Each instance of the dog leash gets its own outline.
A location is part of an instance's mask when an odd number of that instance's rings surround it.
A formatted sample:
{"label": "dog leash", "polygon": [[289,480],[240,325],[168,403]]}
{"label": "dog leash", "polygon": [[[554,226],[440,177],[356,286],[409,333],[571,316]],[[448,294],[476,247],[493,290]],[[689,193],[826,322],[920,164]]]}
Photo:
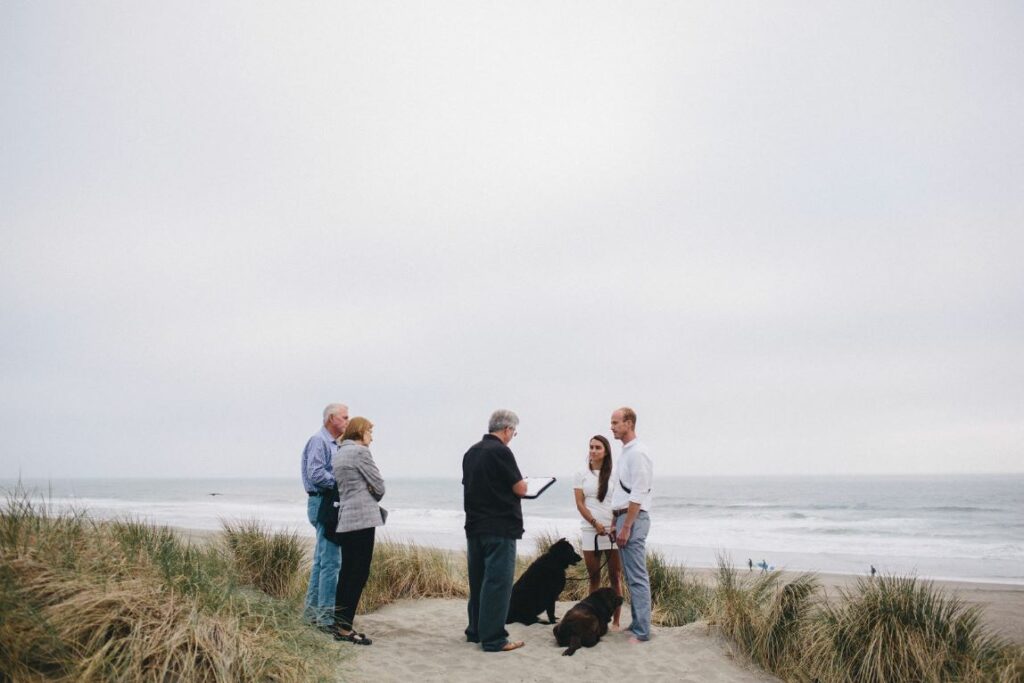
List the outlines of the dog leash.
{"label": "dog leash", "polygon": [[[608,549],[608,554],[605,555],[603,563],[599,564],[598,572],[600,572],[607,567],[610,555],[610,550],[614,549],[617,545],[615,540],[614,531],[609,531],[604,535],[599,535],[595,533],[594,542],[594,552],[599,553],[603,552],[599,547],[599,540],[602,536],[606,536],[609,538],[612,548]],[[566,581],[589,581],[589,576],[575,578],[571,577],[566,577]]]}

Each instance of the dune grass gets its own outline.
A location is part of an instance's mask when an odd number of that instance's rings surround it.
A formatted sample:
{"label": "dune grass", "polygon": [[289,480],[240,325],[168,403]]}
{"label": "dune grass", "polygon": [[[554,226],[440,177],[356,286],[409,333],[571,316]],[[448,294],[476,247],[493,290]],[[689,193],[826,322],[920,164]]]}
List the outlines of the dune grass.
{"label": "dune grass", "polygon": [[[669,564],[662,553],[655,551],[647,552],[647,567],[650,580],[652,604],[652,622],[658,625],[671,627],[684,625],[704,618],[710,603],[712,590],[697,578],[690,576],[685,567]],[[628,596],[628,590],[624,587],[624,593]]]}
{"label": "dune grass", "polygon": [[235,522],[226,521],[222,522],[225,543],[233,562],[234,572],[242,582],[249,584],[274,597],[284,598],[306,588],[300,570],[307,550],[296,533],[272,532],[255,519]]}
{"label": "dune grass", "polygon": [[803,643],[804,627],[811,612],[818,584],[810,574],[803,574],[788,582],[782,582],[780,571],[760,574],[753,578],[743,577],[725,559],[720,559],[716,586],[709,607],[709,620],[755,662],[770,671],[783,675],[799,669]]}
{"label": "dune grass", "polygon": [[360,612],[370,612],[400,599],[431,598],[465,598],[468,594],[468,582],[465,558],[443,550],[398,542],[384,541],[375,545],[369,579],[360,602]]}
{"label": "dune grass", "polygon": [[967,607],[959,599],[947,595],[929,582],[910,577],[880,576],[870,580],[861,578],[853,589],[841,592],[841,600],[826,604],[811,624],[807,636],[806,669],[821,681],[870,681],[913,680],[918,681],[969,681],[1020,680],[1020,651],[992,635],[982,626],[980,607]]}
{"label": "dune grass", "polygon": [[[82,512],[54,513],[45,502],[35,502],[22,490],[11,495],[0,512],[0,679],[23,681],[295,681],[328,680],[334,672],[327,640],[301,623],[296,605],[252,588],[260,576],[235,573],[238,558],[212,543],[199,546],[183,542],[172,530],[129,520],[110,523],[93,522]],[[278,568],[278,586],[299,568],[294,564]],[[235,546],[244,557],[258,554],[243,546],[256,540],[249,538]]]}
{"label": "dune grass", "polygon": [[1017,683],[1024,681],[1024,649],[994,636],[982,624],[980,607],[967,607],[955,597],[950,597],[930,583],[911,577],[882,576],[859,580],[855,586],[831,600],[821,593],[816,579],[807,573],[785,582],[777,572],[742,579],[726,559],[720,558],[715,593],[710,606],[709,621],[756,663],[787,681],[830,683],[905,681],[936,683],[947,681]]}

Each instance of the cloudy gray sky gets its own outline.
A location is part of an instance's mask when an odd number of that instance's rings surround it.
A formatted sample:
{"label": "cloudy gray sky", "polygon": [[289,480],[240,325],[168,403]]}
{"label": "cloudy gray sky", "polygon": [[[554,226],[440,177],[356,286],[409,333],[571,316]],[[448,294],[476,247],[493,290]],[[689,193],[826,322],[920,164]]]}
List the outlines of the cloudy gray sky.
{"label": "cloudy gray sky", "polygon": [[386,475],[457,476],[463,450],[483,432],[490,409],[509,406],[523,418],[514,446],[525,474],[564,474],[578,468],[591,433],[606,432],[611,409],[632,404],[661,474],[796,474],[1024,471],[1024,8],[1020,2],[307,2],[59,2],[3,0],[0,20],[0,476],[292,476],[324,403],[338,399],[377,422],[375,453]]}

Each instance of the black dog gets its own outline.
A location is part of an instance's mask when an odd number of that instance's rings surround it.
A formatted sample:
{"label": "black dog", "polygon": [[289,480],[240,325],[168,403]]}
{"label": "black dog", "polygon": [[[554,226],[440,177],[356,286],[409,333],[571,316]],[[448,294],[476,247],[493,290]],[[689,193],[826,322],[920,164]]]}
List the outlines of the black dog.
{"label": "black dog", "polygon": [[538,622],[537,614],[546,610],[549,625],[555,623],[555,604],[565,585],[567,567],[581,561],[581,557],[564,537],[552,545],[549,550],[534,561],[514,584],[506,623],[518,622],[528,625]]}
{"label": "black dog", "polygon": [[569,646],[562,654],[569,657],[581,647],[593,647],[608,630],[608,624],[614,612],[623,602],[623,598],[615,594],[612,588],[604,587],[595,591],[568,611],[558,625],[554,626],[553,632],[559,646]]}

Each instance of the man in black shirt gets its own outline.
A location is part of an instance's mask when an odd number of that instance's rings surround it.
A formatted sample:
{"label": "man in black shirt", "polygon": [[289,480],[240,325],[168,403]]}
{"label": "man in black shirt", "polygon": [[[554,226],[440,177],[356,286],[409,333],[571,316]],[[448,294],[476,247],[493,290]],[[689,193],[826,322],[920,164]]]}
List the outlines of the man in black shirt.
{"label": "man in black shirt", "polygon": [[525,644],[521,641],[509,641],[505,625],[513,583],[516,554],[516,540],[524,535],[521,500],[528,489],[512,453],[507,445],[516,434],[519,418],[510,410],[497,410],[491,416],[487,434],[465,453],[463,463],[464,508],[466,513],[467,556],[470,591],[468,606],[468,625],[465,631],[468,642],[480,643],[485,652],[498,652],[516,650]]}

